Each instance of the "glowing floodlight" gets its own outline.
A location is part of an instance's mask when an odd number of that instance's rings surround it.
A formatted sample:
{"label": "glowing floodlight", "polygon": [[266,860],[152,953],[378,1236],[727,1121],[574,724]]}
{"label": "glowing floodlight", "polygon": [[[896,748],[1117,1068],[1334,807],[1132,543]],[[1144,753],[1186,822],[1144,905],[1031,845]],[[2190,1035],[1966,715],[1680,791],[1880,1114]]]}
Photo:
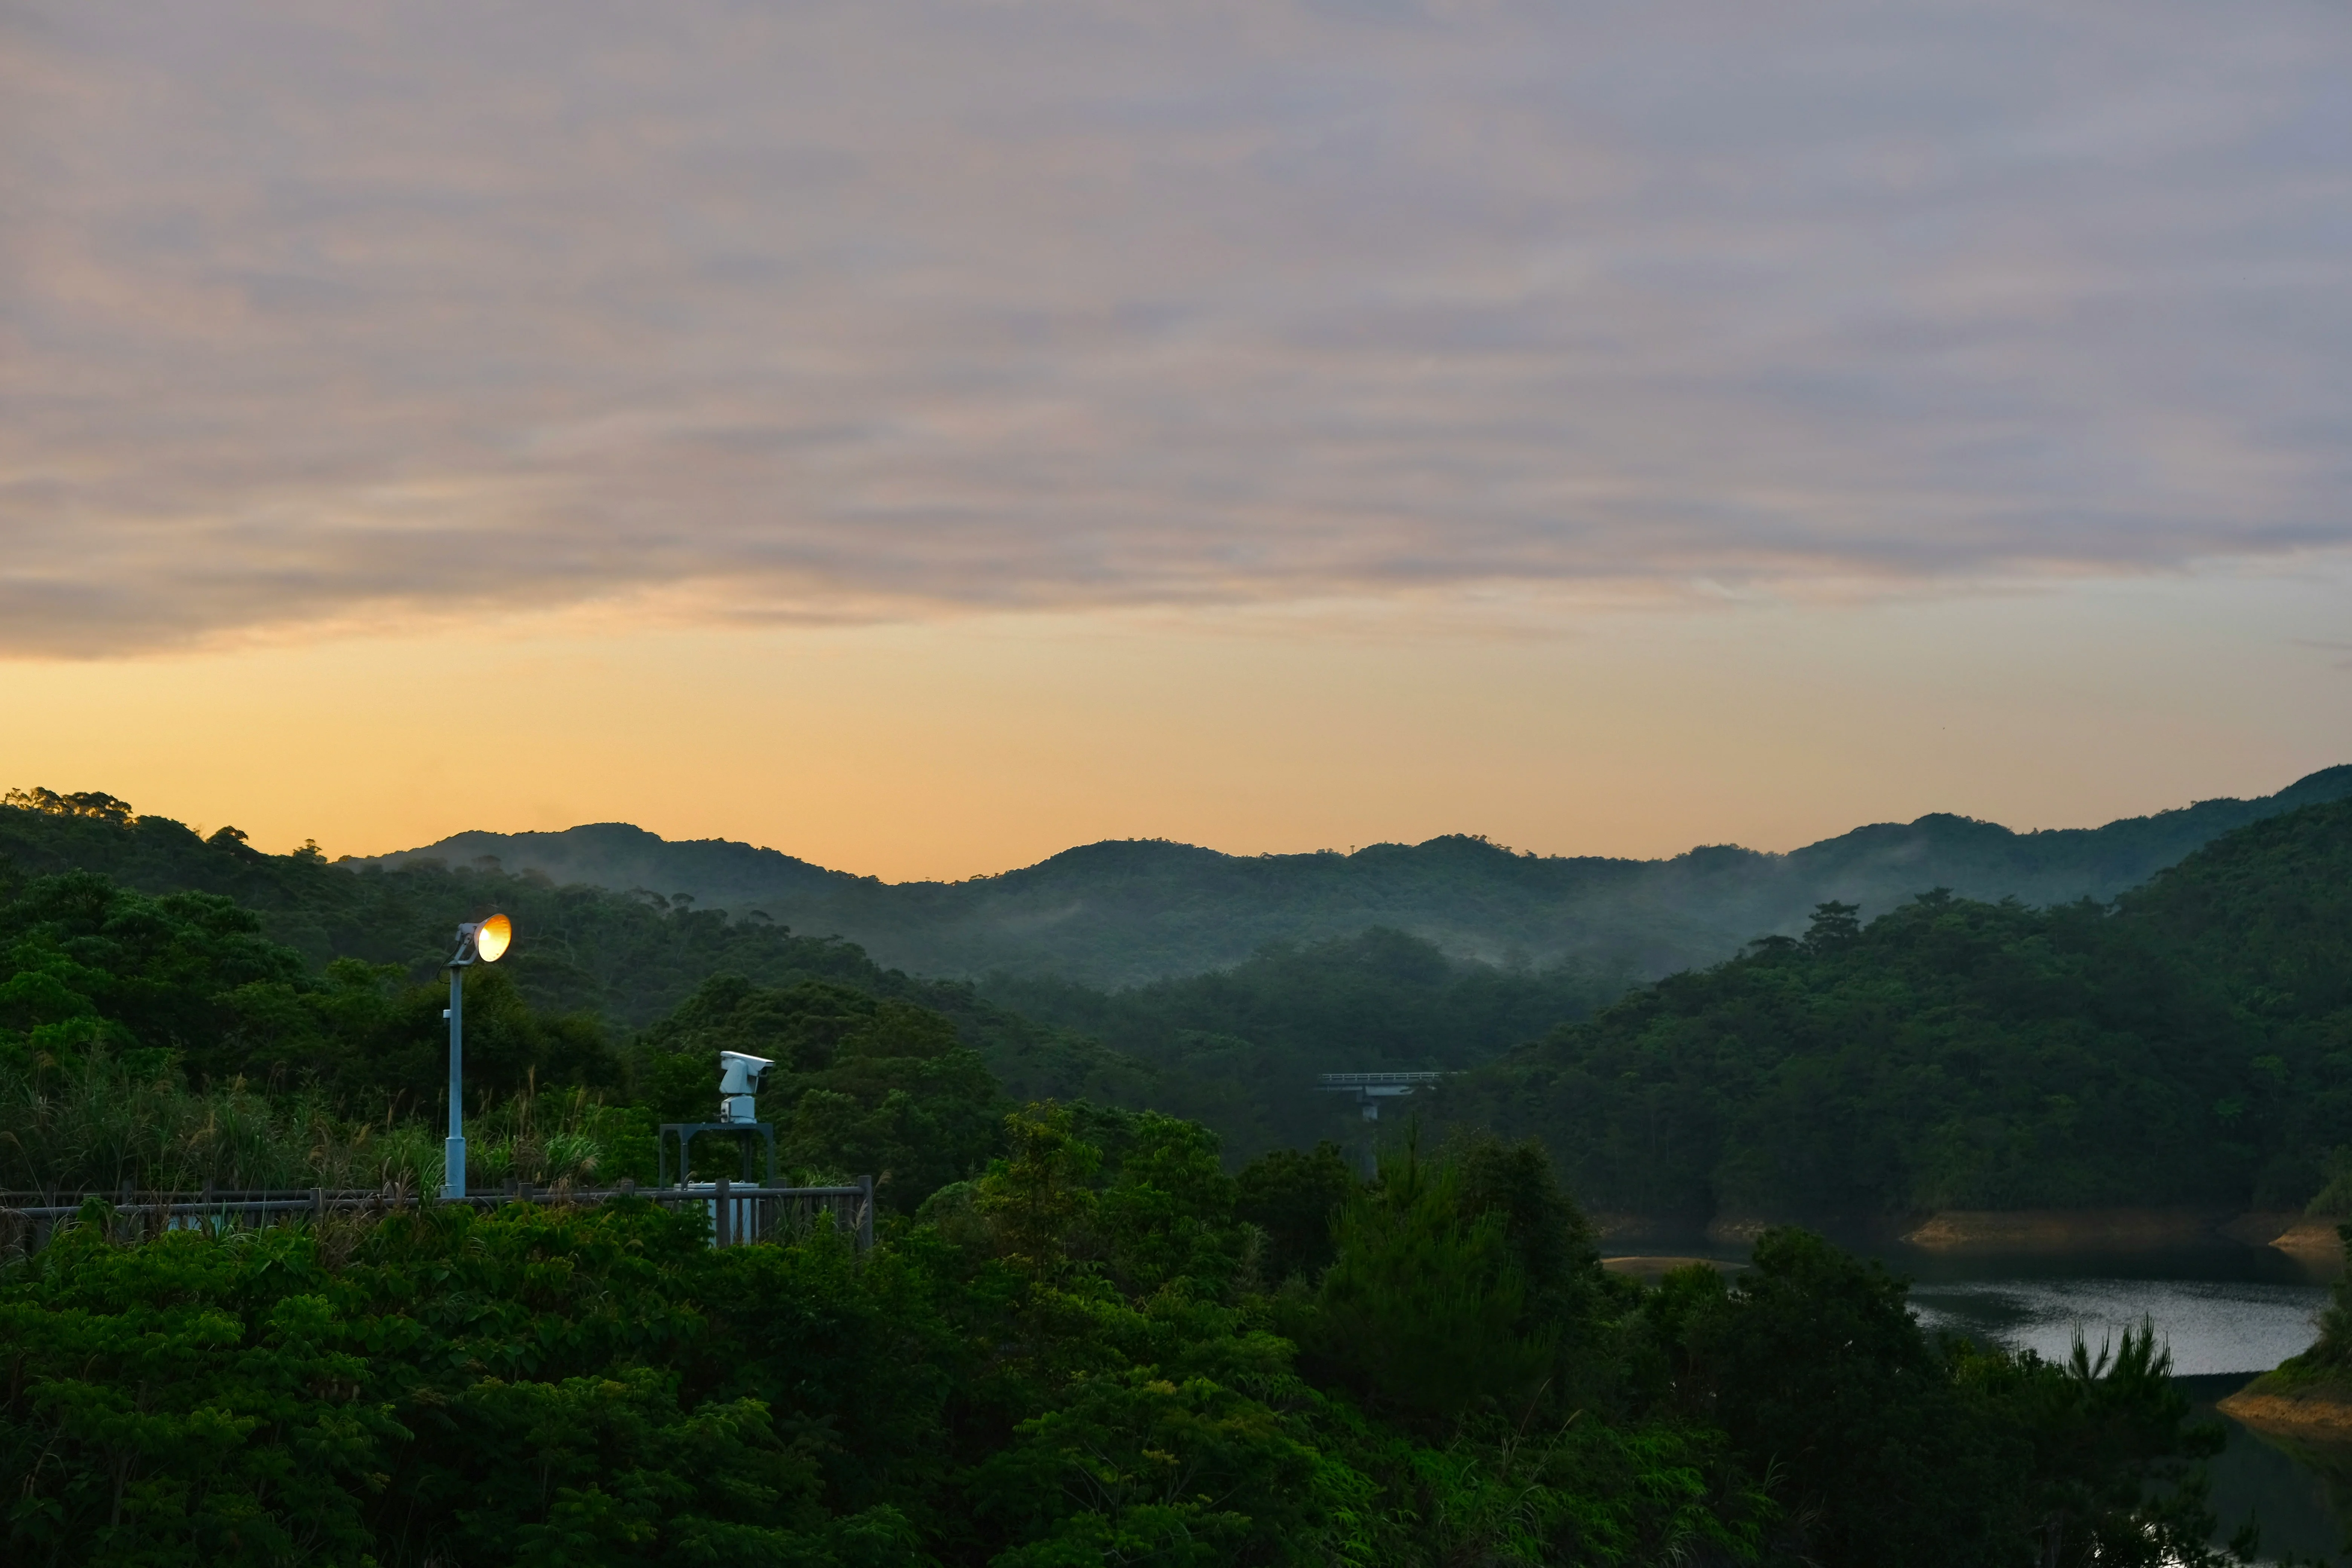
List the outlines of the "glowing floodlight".
{"label": "glowing floodlight", "polygon": [[474,945],[476,952],[482,961],[494,963],[506,952],[511,942],[512,929],[510,920],[502,913],[494,913],[478,926],[474,933]]}

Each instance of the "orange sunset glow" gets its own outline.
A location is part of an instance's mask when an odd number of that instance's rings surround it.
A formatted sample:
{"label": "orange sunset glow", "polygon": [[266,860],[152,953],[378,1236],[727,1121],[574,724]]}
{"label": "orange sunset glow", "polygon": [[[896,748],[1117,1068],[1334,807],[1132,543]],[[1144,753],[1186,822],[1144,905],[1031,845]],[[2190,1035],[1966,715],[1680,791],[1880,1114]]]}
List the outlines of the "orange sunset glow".
{"label": "orange sunset glow", "polygon": [[2290,7],[2242,24],[2181,7],[2166,32],[2095,5],[2063,23],[1917,5],[1860,53],[1825,50],[1847,13],[1824,4],[1766,29],[1736,6],[1685,32],[1643,9],[1477,8],[1440,21],[1203,9],[1147,20],[1071,5],[883,18],[853,6],[638,18],[408,5],[313,13],[259,2],[193,12],[39,6],[0,29],[1,321],[0,774],[336,853],[379,853],[458,832],[627,819],[672,837],[732,837],[885,879],[971,877],[1102,837],[1167,837],[1244,853],[1475,833],[1541,852],[1654,855],[1727,839],[1770,848],[1934,809],[2048,827],[2271,789],[2352,752],[2344,653],[2347,254],[2323,219],[2347,174],[2305,132],[2344,34]]}

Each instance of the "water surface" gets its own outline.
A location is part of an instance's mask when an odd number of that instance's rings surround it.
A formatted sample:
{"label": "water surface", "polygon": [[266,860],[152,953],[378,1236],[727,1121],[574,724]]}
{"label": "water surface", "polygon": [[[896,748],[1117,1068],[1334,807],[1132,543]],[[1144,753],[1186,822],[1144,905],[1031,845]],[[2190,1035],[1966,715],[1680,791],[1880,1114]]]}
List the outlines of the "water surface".
{"label": "water surface", "polygon": [[2069,1356],[2077,1332],[2094,1351],[2147,1320],[2172,1352],[2176,1375],[2203,1415],[2224,1425],[2228,1447],[2210,1463],[2211,1499],[2223,1537],[2251,1518],[2263,1528],[2263,1562],[2292,1557],[2339,1563],[2352,1509],[2352,1448],[2282,1443],[2218,1415],[2214,1403],[2316,1340],[2315,1318],[2341,1266],[2313,1264],[2269,1248],[2216,1247],[2161,1251],[2018,1255],[1924,1254],[1903,1247],[1879,1253],[1891,1268],[1913,1278],[1912,1300],[1925,1323],[2053,1358]]}
{"label": "water surface", "polygon": [[[2078,1331],[2094,1352],[2147,1320],[2173,1353],[2176,1376],[2205,1417],[2222,1423],[2228,1446],[2210,1464],[2211,1499],[2223,1537],[2252,1517],[2263,1527],[2263,1562],[2292,1557],[2352,1564],[2352,1554],[2342,1554],[2352,1517],[2352,1447],[2298,1444],[2264,1436],[2217,1414],[2214,1403],[2314,1342],[2317,1314],[2342,1264],[2303,1259],[2271,1248],[2218,1245],[2185,1248],[2027,1253],[1930,1252],[1897,1246],[1855,1247],[1912,1281],[1911,1300],[1926,1325],[2055,1359],[2068,1357]],[[1670,1250],[1727,1263],[1745,1261],[1745,1248],[1686,1244]]]}
{"label": "water surface", "polygon": [[2326,1303],[2327,1289],[2315,1283],[2139,1278],[2092,1275],[2088,1277],[1923,1281],[1914,1286],[1911,1299],[1924,1324],[2060,1360],[2067,1358],[2078,1335],[2094,1352],[2147,1321],[2171,1352],[2176,1376],[2263,1373],[2311,1346],[2316,1338],[2315,1315]]}

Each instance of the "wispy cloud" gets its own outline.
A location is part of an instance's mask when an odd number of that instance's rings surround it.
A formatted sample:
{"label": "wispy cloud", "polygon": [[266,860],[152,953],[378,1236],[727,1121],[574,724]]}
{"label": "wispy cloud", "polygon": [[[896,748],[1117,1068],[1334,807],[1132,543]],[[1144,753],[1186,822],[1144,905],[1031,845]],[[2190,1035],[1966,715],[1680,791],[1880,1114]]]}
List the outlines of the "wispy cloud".
{"label": "wispy cloud", "polygon": [[1101,0],[618,7],[558,2],[109,5],[26,0],[0,27],[0,652],[88,655],[359,616],[682,595],[723,616],[841,618],[984,607],[1248,601],[1506,584],[1900,582],[2148,568],[2352,543],[2352,19],[2319,3],[1813,4],[1130,5]]}

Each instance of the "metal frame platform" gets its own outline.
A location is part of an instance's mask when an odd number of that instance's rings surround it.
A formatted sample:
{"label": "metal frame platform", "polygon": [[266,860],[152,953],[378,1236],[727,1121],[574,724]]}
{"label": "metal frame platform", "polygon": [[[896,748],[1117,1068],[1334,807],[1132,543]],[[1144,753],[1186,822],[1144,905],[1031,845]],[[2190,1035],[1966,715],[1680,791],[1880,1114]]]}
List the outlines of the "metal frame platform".
{"label": "metal frame platform", "polygon": [[690,1179],[690,1143],[694,1137],[712,1132],[734,1135],[739,1143],[742,1181],[751,1181],[751,1137],[756,1136],[764,1142],[766,1157],[764,1184],[773,1186],[776,1170],[775,1142],[772,1123],[710,1121],[661,1124],[658,1131],[658,1184],[667,1187],[673,1184],[670,1163],[671,1142],[674,1137],[679,1149],[676,1182],[681,1185]]}

